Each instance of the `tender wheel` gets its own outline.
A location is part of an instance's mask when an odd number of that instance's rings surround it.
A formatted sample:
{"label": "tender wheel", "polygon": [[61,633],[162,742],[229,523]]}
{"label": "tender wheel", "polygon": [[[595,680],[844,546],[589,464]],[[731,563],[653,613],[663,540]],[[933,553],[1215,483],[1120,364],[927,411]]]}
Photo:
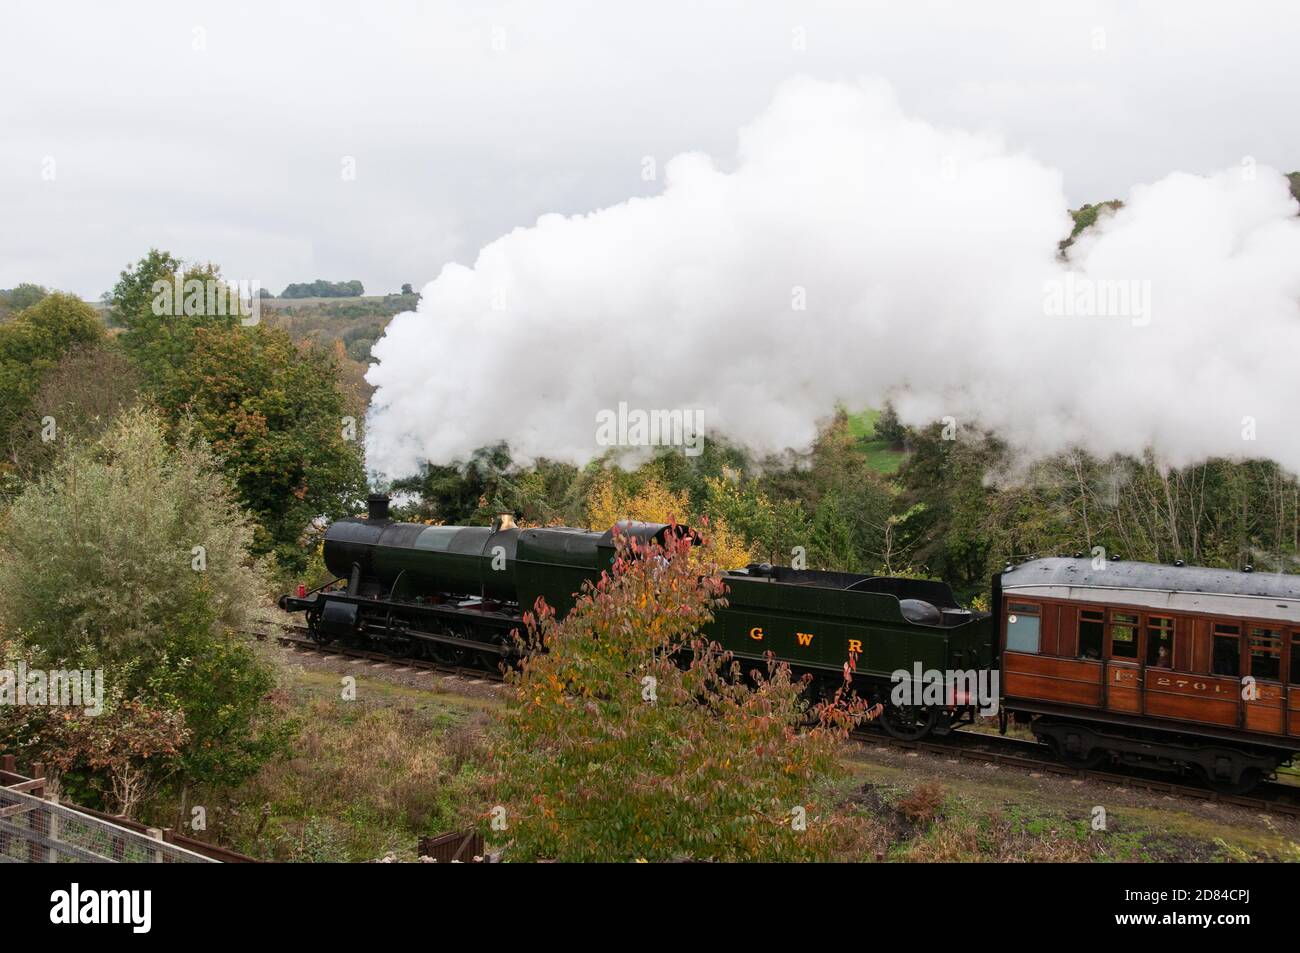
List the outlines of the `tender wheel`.
{"label": "tender wheel", "polygon": [[899,740],[912,741],[918,740],[928,735],[937,723],[941,710],[935,707],[886,705],[880,719],[882,726],[888,734]]}

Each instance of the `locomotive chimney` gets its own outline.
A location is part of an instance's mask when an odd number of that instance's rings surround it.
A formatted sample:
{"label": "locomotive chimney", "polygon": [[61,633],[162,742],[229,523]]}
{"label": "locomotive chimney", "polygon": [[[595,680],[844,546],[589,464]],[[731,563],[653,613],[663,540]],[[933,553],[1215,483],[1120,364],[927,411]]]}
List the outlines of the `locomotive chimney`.
{"label": "locomotive chimney", "polygon": [[369,494],[368,501],[368,519],[375,521],[381,521],[390,519],[389,510],[390,499],[387,494],[379,493]]}

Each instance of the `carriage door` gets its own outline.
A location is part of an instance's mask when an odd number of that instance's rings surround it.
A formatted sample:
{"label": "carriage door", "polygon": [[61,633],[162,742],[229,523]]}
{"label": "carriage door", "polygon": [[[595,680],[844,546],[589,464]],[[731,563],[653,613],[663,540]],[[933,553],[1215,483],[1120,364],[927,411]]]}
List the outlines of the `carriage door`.
{"label": "carriage door", "polygon": [[1136,713],[1141,710],[1141,657],[1143,636],[1138,613],[1109,610],[1106,637],[1106,652],[1104,676],[1105,691],[1104,698],[1105,706],[1110,710]]}
{"label": "carriage door", "polygon": [[1244,710],[1244,727],[1252,731],[1282,734],[1286,731],[1286,699],[1282,681],[1283,647],[1284,631],[1277,626],[1248,623],[1246,628],[1249,662],[1248,677],[1254,681],[1243,688]]}
{"label": "carriage door", "polygon": [[1287,702],[1287,734],[1294,736],[1300,736],[1300,629],[1292,629],[1289,636],[1289,651],[1288,684],[1286,692]]}

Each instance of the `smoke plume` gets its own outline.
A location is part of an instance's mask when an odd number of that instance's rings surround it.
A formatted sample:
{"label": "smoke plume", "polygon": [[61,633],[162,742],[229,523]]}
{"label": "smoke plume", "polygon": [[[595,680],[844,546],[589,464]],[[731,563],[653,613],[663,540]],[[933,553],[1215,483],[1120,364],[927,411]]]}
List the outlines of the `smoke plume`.
{"label": "smoke plume", "polygon": [[[806,449],[837,403],[856,409],[893,399],[905,423],[922,424],[948,417],[956,428],[992,427],[1030,459],[1078,444],[1098,453],[1155,451],[1175,466],[1214,455],[1271,457],[1300,471],[1295,415],[1300,408],[1300,219],[1282,174],[1251,162],[1209,177],[1178,173],[1120,196],[1126,205],[1082,234],[1062,260],[1057,245],[1073,227],[1059,172],[989,136],[938,128],[903,112],[886,83],[796,80],[784,84],[767,110],[740,131],[737,157],[726,171],[702,154],[681,154],[666,164],[662,194],[571,217],[548,215],[483,247],[472,269],[452,263],[424,288],[418,311],[397,315],[375,346],[369,380],[377,387],[367,430],[368,466],[394,477],[504,439],[518,461],[539,457],[582,462],[604,452],[596,420],[620,408],[701,410],[707,436],[725,436],[762,453]],[[1087,148],[1125,148],[1123,143],[1089,143]]]}

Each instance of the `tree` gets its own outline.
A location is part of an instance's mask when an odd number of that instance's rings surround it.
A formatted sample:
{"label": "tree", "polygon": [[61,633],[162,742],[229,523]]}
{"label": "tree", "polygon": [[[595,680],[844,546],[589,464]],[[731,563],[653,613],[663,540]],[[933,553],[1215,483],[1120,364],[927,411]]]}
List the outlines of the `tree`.
{"label": "tree", "polygon": [[165,440],[165,423],[155,411],[133,409],[123,413],[97,443],[66,445],[51,468],[23,491],[0,527],[0,630],[17,638],[22,649],[60,668],[101,669],[116,705],[131,702],[148,711],[179,712],[187,736],[176,742],[177,750],[149,768],[152,784],[179,770],[183,783],[237,783],[283,745],[286,729],[269,718],[265,698],[275,682],[272,674],[230,630],[245,627],[261,601],[265,583],[248,550],[253,531],[204,442],[182,429],[173,447]]}
{"label": "tree", "polygon": [[685,493],[674,493],[653,476],[644,478],[635,492],[629,492],[613,480],[608,473],[595,483],[588,499],[588,526],[598,530],[608,529],[619,521],[628,519],[660,523],[691,522],[704,523],[697,527],[710,537],[712,555],[726,569],[742,568],[755,561],[754,553],[742,538],[732,531],[724,518],[707,519],[694,511]]}
{"label": "tree", "polygon": [[359,297],[364,295],[364,288],[361,282],[357,280],[338,282],[332,282],[322,279],[318,279],[312,282],[294,283],[289,284],[280,295],[281,298],[340,297]]}
{"label": "tree", "polygon": [[8,313],[15,312],[28,308],[37,303],[49,294],[49,290],[42,286],[31,283],[22,283],[10,290],[0,290],[0,318]]}
{"label": "tree", "polygon": [[[29,763],[41,761],[58,772],[60,789],[78,803],[106,803],[116,813],[130,815],[141,800],[148,796],[162,778],[161,763],[177,754],[189,737],[183,713],[123,698],[120,687],[105,693],[100,710],[88,712],[85,707],[40,704],[0,704],[0,737],[4,738],[6,751]],[[0,632],[0,667],[13,672],[23,663],[29,671],[47,671],[55,666],[37,647],[21,645]]]}
{"label": "tree", "polygon": [[131,410],[121,416],[99,442],[66,445],[52,468],[27,487],[15,501],[0,529],[0,572],[7,582],[0,590],[0,627],[44,648],[55,657],[90,667],[161,657],[181,626],[189,625],[214,631],[245,626],[256,606],[263,586],[259,568],[247,555],[252,531],[206,444],[183,431],[173,448],[164,437],[164,423],[155,411]]}
{"label": "tree", "polygon": [[182,262],[169,252],[153,248],[137,262],[129,265],[120,273],[118,282],[108,296],[110,312],[113,321],[123,327],[128,327],[150,309],[153,298],[155,282],[171,280],[182,267]]}
{"label": "tree", "polygon": [[80,347],[96,345],[105,338],[105,330],[94,309],[71,294],[52,293],[15,315],[14,319],[0,326],[0,429],[10,461],[14,460],[15,443],[25,442],[42,429],[43,421],[32,413],[32,396],[40,387],[46,375],[71,351]]}
{"label": "tree", "polygon": [[874,425],[874,434],[876,439],[885,441],[891,449],[902,450],[906,444],[907,428],[901,423],[896,410],[892,403],[887,400]]}
{"label": "tree", "polygon": [[[224,286],[219,268],[211,263],[191,266],[190,271],[183,271],[183,263],[168,252],[152,249],[139,262],[123,271],[108,299],[110,319],[125,330],[121,337],[122,344],[150,387],[161,390],[170,386],[172,377],[192,349],[194,332],[201,328],[237,326],[242,316],[222,302],[220,309],[214,299],[209,307],[207,288]],[[184,278],[180,296],[174,292],[178,277]],[[185,292],[186,285],[195,290]]]}
{"label": "tree", "polygon": [[[12,444],[16,470],[25,479],[30,479],[53,463],[59,449],[69,442],[92,442],[97,440],[119,414],[139,400],[140,381],[134,367],[118,347],[107,341],[70,350],[56,366],[44,375],[30,402],[30,426],[15,428]],[[47,420],[50,426],[40,425]]]}
{"label": "tree", "polygon": [[184,275],[184,308],[172,288],[182,265],[174,256],[154,249],[135,266],[124,271],[111,296],[111,311],[125,327],[122,344],[175,430],[192,418],[203,438],[215,449],[242,502],[256,517],[255,553],[274,552],[282,569],[301,570],[308,557],[298,541],[309,523],[318,517],[340,517],[361,502],[365,483],[357,435],[361,406],[349,406],[340,389],[338,360],[319,348],[295,345],[286,332],[261,325],[244,327],[241,315],[228,306],[213,309],[207,299],[189,297],[222,282],[219,269],[213,264],[200,265]]}
{"label": "tree", "polygon": [[414,294],[413,288],[410,283],[404,283],[401,287],[401,294],[405,295],[409,295]]}
{"label": "tree", "polygon": [[[504,839],[505,855],[516,860],[607,861],[646,859],[781,860],[827,858],[844,846],[845,822],[831,813],[826,789],[843,772],[838,756],[847,728],[863,715],[863,704],[839,699],[811,710],[785,665],[770,664],[748,674],[700,634],[725,596],[706,551],[703,574],[687,540],[640,548],[623,538],[613,571],[589,588],[562,623],[542,602],[526,617],[529,645],[541,649],[508,677],[516,693],[494,731],[488,795],[501,809],[490,816],[506,822],[487,836]],[[682,667],[673,660],[684,653],[691,659]]]}
{"label": "tree", "polygon": [[361,505],[366,483],[355,427],[360,408],[348,407],[339,388],[337,360],[327,351],[310,345],[297,346],[285,331],[258,326],[195,329],[192,349],[159,396],[164,406],[173,408],[177,421],[191,420],[220,457],[240,499],[258,522],[253,551],[260,553],[274,552],[281,566],[293,569],[305,566],[306,554],[298,542],[306,526],[318,516],[337,518]]}
{"label": "tree", "polygon": [[1123,200],[1109,200],[1095,204],[1086,204],[1070,213],[1074,222],[1071,234],[1059,243],[1059,252],[1063,257],[1077,238],[1084,230],[1093,226],[1104,215],[1112,215],[1124,206]]}
{"label": "tree", "polygon": [[812,531],[797,501],[771,499],[754,483],[720,477],[713,477],[706,480],[702,509],[714,521],[741,535],[755,557],[764,561],[783,565],[790,564],[795,554],[795,547],[802,545],[806,547]]}

